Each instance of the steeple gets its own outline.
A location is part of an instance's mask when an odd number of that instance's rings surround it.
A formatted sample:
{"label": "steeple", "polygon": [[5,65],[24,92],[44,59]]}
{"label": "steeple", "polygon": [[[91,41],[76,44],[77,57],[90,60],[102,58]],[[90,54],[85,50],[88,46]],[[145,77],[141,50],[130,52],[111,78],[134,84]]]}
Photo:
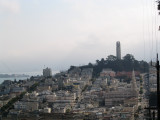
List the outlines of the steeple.
{"label": "steeple", "polygon": [[138,94],[136,81],[134,69],[132,72],[132,77],[131,86],[131,90],[133,94],[134,97],[138,97]]}
{"label": "steeple", "polygon": [[134,69],[132,72],[132,79],[131,84],[131,88],[133,91],[137,90],[136,80],[135,75]]}

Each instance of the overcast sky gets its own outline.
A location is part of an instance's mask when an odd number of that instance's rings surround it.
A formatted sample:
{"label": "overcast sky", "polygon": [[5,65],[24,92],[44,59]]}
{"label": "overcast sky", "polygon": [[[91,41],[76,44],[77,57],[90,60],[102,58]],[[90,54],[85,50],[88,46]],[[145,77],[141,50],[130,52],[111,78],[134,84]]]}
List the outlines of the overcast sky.
{"label": "overcast sky", "polygon": [[54,71],[67,69],[71,65],[82,65],[90,62],[94,63],[98,59],[105,58],[111,54],[116,55],[116,41],[121,41],[122,57],[128,53],[133,54],[137,60],[146,60],[155,59],[156,49],[156,39],[159,35],[158,30],[158,12],[156,9],[156,3],[152,0],[87,0],[0,0],[0,73],[41,71],[44,67],[44,65],[53,69]]}

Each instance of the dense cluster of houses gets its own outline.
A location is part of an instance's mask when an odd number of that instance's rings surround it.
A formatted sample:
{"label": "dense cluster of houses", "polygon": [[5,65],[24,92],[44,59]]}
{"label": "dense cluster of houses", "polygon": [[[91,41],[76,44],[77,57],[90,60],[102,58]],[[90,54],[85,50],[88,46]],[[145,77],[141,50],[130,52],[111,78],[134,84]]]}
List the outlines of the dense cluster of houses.
{"label": "dense cluster of houses", "polygon": [[[69,71],[63,72],[58,73],[52,77],[50,69],[47,68],[48,73],[44,70],[45,76],[35,77],[31,79],[19,81],[14,81],[6,80],[1,84],[0,89],[0,95],[1,93],[0,102],[0,106],[6,105],[8,101],[23,92],[26,92],[22,99],[14,103],[14,109],[10,109],[8,116],[32,113],[40,114],[41,113],[46,113],[50,114],[59,113],[67,113],[86,114],[90,114],[95,113],[97,118],[104,118],[108,120],[119,120],[120,118],[134,120],[134,115],[138,108],[139,87],[140,82],[136,80],[135,73],[133,70],[132,75],[132,79],[130,83],[123,82],[116,78],[116,74],[113,70],[109,69],[103,69],[99,76],[100,77],[95,78],[92,76],[93,72],[93,68],[88,68],[80,69],[79,67],[75,67],[75,68]],[[35,91],[29,92],[26,89],[41,80],[43,80],[37,87]]]}

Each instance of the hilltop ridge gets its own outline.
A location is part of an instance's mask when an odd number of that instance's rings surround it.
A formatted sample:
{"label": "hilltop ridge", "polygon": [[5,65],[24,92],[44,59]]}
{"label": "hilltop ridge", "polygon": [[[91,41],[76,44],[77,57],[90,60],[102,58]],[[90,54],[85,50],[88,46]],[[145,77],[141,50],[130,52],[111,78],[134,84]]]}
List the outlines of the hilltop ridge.
{"label": "hilltop ridge", "polygon": [[[79,66],[79,68],[83,69],[84,68],[93,68],[93,74],[94,76],[98,76],[103,69],[108,68],[109,68],[116,72],[127,71],[132,71],[134,69],[136,71],[140,71],[138,72],[144,73],[149,71],[149,64],[145,61],[141,60],[141,61],[136,60],[132,54],[127,54],[121,59],[117,59],[117,57],[113,55],[109,55],[106,59],[102,58],[100,59],[102,60],[96,60],[96,63],[95,64],[91,63],[88,63],[88,65]],[[68,71],[72,70],[74,67],[78,67],[76,66],[70,66],[69,70]]]}

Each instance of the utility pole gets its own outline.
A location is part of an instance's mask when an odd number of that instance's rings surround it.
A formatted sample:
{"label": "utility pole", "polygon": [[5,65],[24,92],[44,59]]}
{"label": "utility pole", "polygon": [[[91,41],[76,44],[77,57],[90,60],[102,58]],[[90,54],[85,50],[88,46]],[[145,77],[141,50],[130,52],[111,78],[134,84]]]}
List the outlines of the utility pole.
{"label": "utility pole", "polygon": [[[157,55],[157,66],[156,64],[157,70],[157,107],[158,113],[157,111],[158,115],[157,113],[157,119],[160,120],[160,88],[159,84],[160,86],[159,81],[159,65],[158,52]],[[160,0],[156,1],[158,2],[158,10],[160,10]],[[159,13],[160,13],[160,12],[159,11]],[[159,26],[159,28],[160,28],[160,27]]]}
{"label": "utility pole", "polygon": [[160,120],[160,92],[159,79],[159,66],[158,53],[157,54],[157,66],[156,64],[157,72],[157,109],[158,113],[157,111],[158,115],[157,113],[157,119]]}

